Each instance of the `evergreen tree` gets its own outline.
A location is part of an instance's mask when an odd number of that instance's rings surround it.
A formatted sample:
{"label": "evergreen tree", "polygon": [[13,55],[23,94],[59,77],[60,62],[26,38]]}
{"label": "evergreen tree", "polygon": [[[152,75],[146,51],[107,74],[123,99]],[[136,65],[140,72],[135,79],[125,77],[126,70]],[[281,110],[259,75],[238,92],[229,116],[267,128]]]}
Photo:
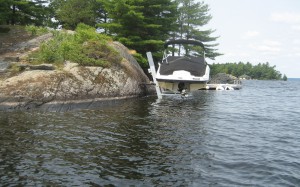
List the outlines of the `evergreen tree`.
{"label": "evergreen tree", "polygon": [[49,19],[49,10],[46,5],[47,1],[39,0],[0,0],[0,5],[1,3],[0,10],[0,23],[4,23],[13,25],[17,24],[22,25],[30,24],[41,25],[45,25],[45,21]]}
{"label": "evergreen tree", "polygon": [[86,1],[78,0],[53,0],[51,4],[52,8],[56,10],[55,15],[55,19],[59,21],[63,26],[64,28],[74,30],[79,23],[83,23],[87,25],[94,26],[95,26],[97,18],[97,14],[96,9],[99,5],[96,0],[84,0]]}
{"label": "evergreen tree", "polygon": [[[204,4],[204,2],[194,2],[194,0],[176,0],[179,5],[178,10],[180,15],[177,21],[178,25],[178,30],[173,36],[173,38],[190,39],[194,40],[198,40],[204,43],[206,56],[213,59],[217,56],[222,55],[215,51],[217,50],[213,48],[219,44],[215,43],[210,43],[216,41],[217,37],[212,37],[214,30],[208,29],[202,29],[211,20],[212,16],[208,13],[209,9],[208,5]],[[203,49],[199,47],[192,48],[189,46],[184,46],[184,48],[186,55],[190,55],[192,53],[200,55],[204,54],[203,53]]]}
{"label": "evergreen tree", "polygon": [[256,65],[253,66],[248,62],[245,64],[241,62],[237,63],[216,64],[214,64],[210,65],[211,69],[211,75],[215,75],[218,73],[223,73],[230,74],[237,77],[244,76],[248,76],[252,78],[252,79],[269,80],[281,80],[281,73],[275,69],[277,67],[275,66],[270,66],[268,62],[264,63],[260,63]]}
{"label": "evergreen tree", "polygon": [[[106,11],[106,7],[108,7],[111,2],[109,1],[111,0],[96,0],[96,5],[95,9],[96,13],[96,23],[101,23],[99,24],[107,23],[109,19],[107,9]],[[108,34],[107,33],[107,30],[105,28],[104,33]]]}
{"label": "evergreen tree", "polygon": [[171,30],[174,30],[175,23],[177,16],[176,12],[177,4],[171,0],[111,0],[109,4],[106,5],[106,9],[108,13],[110,19],[107,23],[99,24],[99,28],[100,27],[107,29],[109,34],[113,36],[118,40],[128,47],[135,50],[139,53],[144,55],[148,51],[156,52],[162,50],[163,44],[165,40],[169,38],[169,34]]}
{"label": "evergreen tree", "polygon": [[9,0],[0,0],[0,24],[7,24],[7,21],[8,23],[10,12],[11,14],[10,5],[11,5]]}
{"label": "evergreen tree", "polygon": [[287,81],[287,79],[288,79],[286,75],[284,73],[282,80]]}

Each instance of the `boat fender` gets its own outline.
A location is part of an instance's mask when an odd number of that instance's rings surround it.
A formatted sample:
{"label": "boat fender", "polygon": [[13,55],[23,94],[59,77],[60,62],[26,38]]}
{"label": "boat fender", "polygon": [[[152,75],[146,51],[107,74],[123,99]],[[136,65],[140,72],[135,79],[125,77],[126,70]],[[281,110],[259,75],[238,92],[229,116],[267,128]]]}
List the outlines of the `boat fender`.
{"label": "boat fender", "polygon": [[216,87],[216,90],[224,90],[224,87],[220,85]]}
{"label": "boat fender", "polygon": [[181,93],[181,98],[188,97],[188,95],[185,89],[183,89]]}
{"label": "boat fender", "polygon": [[233,90],[235,89],[230,86],[226,86],[225,89],[226,90]]}

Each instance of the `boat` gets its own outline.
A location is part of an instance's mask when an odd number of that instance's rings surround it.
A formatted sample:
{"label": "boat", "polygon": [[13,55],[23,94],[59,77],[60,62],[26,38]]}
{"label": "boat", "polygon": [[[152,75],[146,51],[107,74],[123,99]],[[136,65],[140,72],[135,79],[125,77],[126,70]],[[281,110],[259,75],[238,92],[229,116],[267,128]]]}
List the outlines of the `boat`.
{"label": "boat", "polygon": [[[160,90],[162,94],[180,94],[185,95],[190,92],[197,90],[207,89],[207,83],[209,80],[210,69],[205,59],[205,52],[202,56],[190,55],[181,55],[180,52],[174,52],[174,47],[179,50],[180,46],[186,45],[193,46],[200,46],[204,50],[204,46],[202,42],[194,40],[187,40],[180,39],[176,40],[170,40],[165,42],[164,47],[165,48],[162,60],[158,67],[155,78],[159,86]],[[169,46],[171,46],[171,51],[169,47]]]}
{"label": "boat", "polygon": [[[152,75],[158,98],[162,98],[163,95],[168,95],[179,94],[182,96],[189,96],[193,91],[202,90],[238,90],[242,88],[241,82],[239,80],[235,80],[233,84],[209,83],[210,79],[210,68],[205,59],[205,48],[202,42],[195,40],[189,40],[179,39],[175,40],[170,40],[164,43],[164,48],[165,48],[162,60],[158,65],[157,72],[154,63],[151,52],[147,52],[147,56],[150,67],[149,72]],[[188,53],[181,47],[184,46],[188,49],[194,46],[202,48],[203,54],[199,56],[199,53]],[[185,54],[181,54],[182,49]]]}

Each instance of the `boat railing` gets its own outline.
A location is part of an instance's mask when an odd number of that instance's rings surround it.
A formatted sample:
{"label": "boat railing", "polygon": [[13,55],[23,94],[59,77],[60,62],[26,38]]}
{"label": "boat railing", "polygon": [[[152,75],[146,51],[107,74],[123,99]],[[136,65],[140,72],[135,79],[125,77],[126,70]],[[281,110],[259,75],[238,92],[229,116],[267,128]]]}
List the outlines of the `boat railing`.
{"label": "boat railing", "polygon": [[162,63],[167,63],[168,65],[167,57],[168,59],[168,54],[166,53],[163,54]]}

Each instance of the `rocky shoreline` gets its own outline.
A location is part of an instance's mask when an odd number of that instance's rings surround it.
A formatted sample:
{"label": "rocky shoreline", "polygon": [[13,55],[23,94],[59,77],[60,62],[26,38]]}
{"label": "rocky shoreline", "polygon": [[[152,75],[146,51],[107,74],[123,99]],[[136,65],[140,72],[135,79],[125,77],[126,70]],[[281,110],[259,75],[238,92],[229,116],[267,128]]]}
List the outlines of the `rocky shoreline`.
{"label": "rocky shoreline", "polygon": [[[78,108],[90,108],[116,102],[118,100],[122,100],[149,95],[156,95],[155,88],[151,83],[149,79],[125,46],[117,42],[110,42],[109,45],[115,49],[122,58],[121,62],[108,68],[96,66],[82,66],[78,64],[66,61],[62,67],[57,67],[52,64],[47,64],[33,65],[23,61],[32,51],[37,50],[41,43],[51,39],[53,34],[49,33],[24,41],[20,42],[20,38],[16,43],[11,44],[5,48],[0,50],[0,110],[32,110],[37,109],[55,111],[63,111],[72,110]],[[218,74],[211,78],[210,83],[230,83],[237,78],[226,74]],[[17,72],[13,72],[13,66],[17,67]]]}
{"label": "rocky shoreline", "polygon": [[[108,68],[92,66],[81,66],[75,63],[69,62],[65,62],[63,67],[55,67],[50,64],[44,64],[37,66],[22,63],[22,59],[31,51],[36,49],[42,41],[52,37],[48,34],[31,40],[17,44],[9,48],[9,52],[0,54],[0,65],[1,69],[0,76],[0,110],[13,110],[17,109],[21,110],[40,109],[45,109],[57,111],[64,111],[69,108],[73,108],[77,106],[83,105],[89,108],[96,104],[113,102],[116,100],[143,96],[153,94],[154,89],[150,87],[150,81],[134,58],[130,54],[128,48],[117,42],[108,43],[121,55],[122,60],[119,64],[115,64]],[[18,66],[21,72],[13,73],[9,68],[13,65]]]}

